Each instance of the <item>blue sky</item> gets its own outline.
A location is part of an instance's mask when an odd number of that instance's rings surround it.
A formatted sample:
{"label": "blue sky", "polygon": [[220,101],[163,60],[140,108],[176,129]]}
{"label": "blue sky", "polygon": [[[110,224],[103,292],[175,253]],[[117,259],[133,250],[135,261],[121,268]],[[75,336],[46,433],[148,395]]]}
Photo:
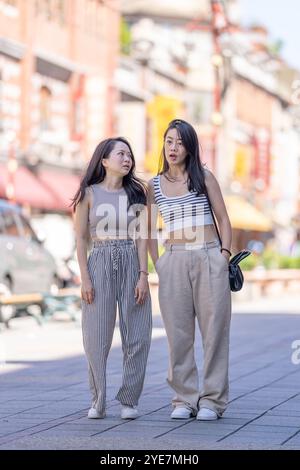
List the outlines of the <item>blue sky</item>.
{"label": "blue sky", "polygon": [[258,22],[266,26],[270,32],[273,39],[282,39],[284,43],[282,51],[284,57],[290,65],[300,69],[300,0],[240,0],[241,18],[243,24],[248,25],[254,22]]}

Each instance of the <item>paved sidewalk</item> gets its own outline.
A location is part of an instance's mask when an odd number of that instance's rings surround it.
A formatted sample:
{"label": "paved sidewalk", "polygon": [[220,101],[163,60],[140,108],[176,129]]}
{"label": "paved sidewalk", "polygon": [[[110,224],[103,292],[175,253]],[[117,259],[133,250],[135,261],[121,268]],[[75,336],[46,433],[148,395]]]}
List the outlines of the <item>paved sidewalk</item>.
{"label": "paved sidewalk", "polygon": [[[178,421],[170,419],[172,393],[165,382],[167,366],[167,344],[160,317],[154,316],[153,338],[144,391],[139,407],[140,417],[134,421],[122,421],[119,416],[119,404],[113,398],[120,383],[121,361],[122,357],[118,332],[115,336],[108,367],[108,403],[107,418],[102,420],[88,420],[86,416],[89,405],[86,364],[82,348],[80,325],[72,323],[60,316],[42,327],[38,327],[32,318],[14,319],[11,330],[0,332],[0,449],[216,449],[300,449],[300,366],[292,363],[292,342],[300,339],[300,316],[293,314],[234,314],[232,321],[230,381],[231,385],[230,405],[223,418],[217,421],[207,423],[194,420]],[[200,341],[198,336],[197,341],[199,366],[201,362]]]}

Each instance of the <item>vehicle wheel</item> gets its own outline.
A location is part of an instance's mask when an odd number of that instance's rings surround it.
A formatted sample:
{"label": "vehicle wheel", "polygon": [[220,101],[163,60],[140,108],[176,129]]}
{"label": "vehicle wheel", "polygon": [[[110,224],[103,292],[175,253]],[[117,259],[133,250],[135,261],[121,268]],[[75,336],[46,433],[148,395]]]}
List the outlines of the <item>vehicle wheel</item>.
{"label": "vehicle wheel", "polygon": [[57,294],[59,290],[62,286],[61,282],[57,275],[53,275],[53,276],[50,288],[50,293],[53,295],[57,295]]}
{"label": "vehicle wheel", "polygon": [[[4,323],[8,328],[8,324],[9,320],[15,316],[16,312],[16,307],[13,305],[0,305],[0,322]],[[8,279],[3,280],[5,281],[0,282],[0,296],[4,295],[5,296],[10,296],[12,293],[12,284],[10,280]]]}

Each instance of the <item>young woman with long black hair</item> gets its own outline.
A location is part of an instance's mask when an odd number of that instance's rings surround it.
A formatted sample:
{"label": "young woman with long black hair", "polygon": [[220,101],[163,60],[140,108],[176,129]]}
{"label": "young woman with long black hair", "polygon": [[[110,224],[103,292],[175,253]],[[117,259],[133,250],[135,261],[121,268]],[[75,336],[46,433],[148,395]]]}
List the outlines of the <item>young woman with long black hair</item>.
{"label": "young woman with long black hair", "polygon": [[[121,403],[121,418],[126,419],[133,419],[138,416],[137,405],[142,390],[151,336],[151,302],[147,274],[147,225],[146,190],[143,184],[135,175],[135,161],[131,147],[126,139],[118,137],[104,140],[97,146],[73,201],[78,260],[80,268],[82,284],[82,320],[83,342],[88,362],[89,379],[92,396],[92,405],[88,413],[88,418],[101,418],[105,417],[106,397],[106,364],[112,341],[116,318],[116,310],[118,304],[120,330],[123,353],[123,381],[116,397]],[[93,244],[91,252],[87,258],[89,234]]]}
{"label": "young woman with long black hair", "polygon": [[[228,401],[228,368],[229,334],[231,311],[231,295],[229,283],[228,263],[231,244],[231,226],[218,182],[212,173],[201,164],[198,137],[193,127],[184,120],[174,120],[169,125],[164,135],[161,168],[160,173],[149,182],[149,207],[153,216],[153,207],[160,212],[165,223],[168,234],[165,253],[158,259],[155,216],[149,217],[149,250],[159,276],[159,299],[161,312],[165,326],[169,345],[169,369],[168,382],[176,394],[173,400],[172,418],[187,419],[194,415],[200,420],[212,420],[222,416]],[[198,371],[194,356],[195,319],[197,319],[201,332],[204,353],[203,376],[203,390],[199,390]],[[210,203],[216,216],[222,238],[222,247],[218,240],[211,212]]]}

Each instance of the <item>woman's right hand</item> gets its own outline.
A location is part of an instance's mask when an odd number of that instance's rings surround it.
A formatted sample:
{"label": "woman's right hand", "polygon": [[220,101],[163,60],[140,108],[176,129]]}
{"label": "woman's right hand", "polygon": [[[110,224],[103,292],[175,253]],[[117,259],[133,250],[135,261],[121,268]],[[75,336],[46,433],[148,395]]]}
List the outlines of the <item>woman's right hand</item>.
{"label": "woman's right hand", "polygon": [[82,299],[86,301],[89,305],[90,304],[93,302],[95,295],[94,289],[91,280],[88,278],[82,280],[81,289],[81,293]]}

